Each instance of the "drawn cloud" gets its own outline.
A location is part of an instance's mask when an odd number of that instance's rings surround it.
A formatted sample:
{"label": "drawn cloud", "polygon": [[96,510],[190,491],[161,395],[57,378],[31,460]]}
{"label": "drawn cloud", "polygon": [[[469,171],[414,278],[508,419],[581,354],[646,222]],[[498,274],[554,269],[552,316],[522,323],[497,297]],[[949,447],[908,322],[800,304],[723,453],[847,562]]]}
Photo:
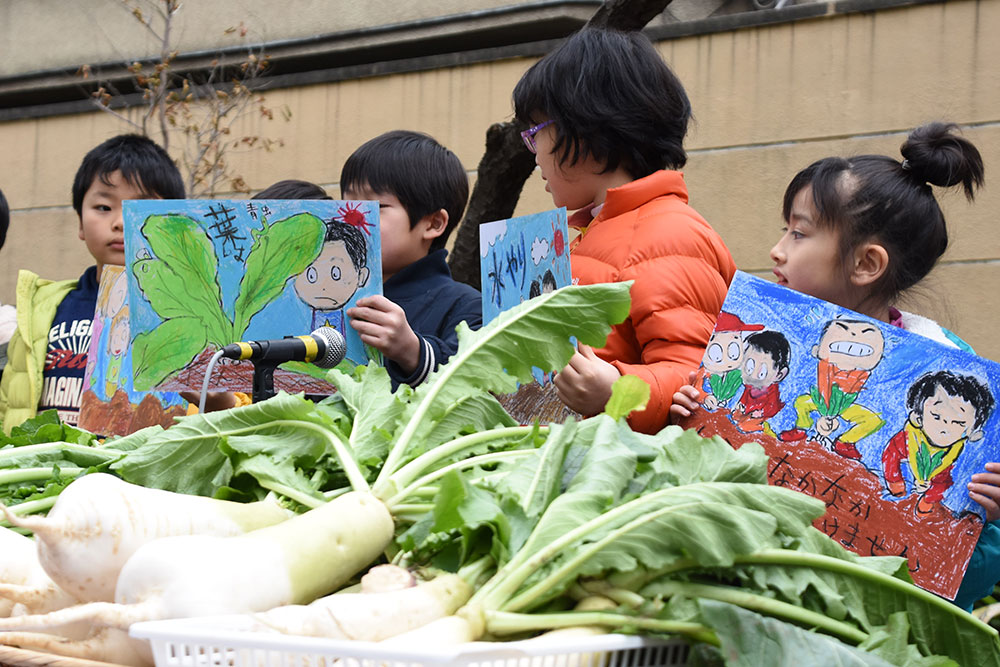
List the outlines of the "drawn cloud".
{"label": "drawn cloud", "polygon": [[548,240],[544,238],[540,238],[536,237],[532,243],[531,252],[531,256],[533,263],[537,266],[541,261],[547,257],[550,245]]}
{"label": "drawn cloud", "polygon": [[480,226],[480,253],[482,258],[487,257],[490,247],[495,245],[504,238],[507,230],[507,221],[495,222]]}

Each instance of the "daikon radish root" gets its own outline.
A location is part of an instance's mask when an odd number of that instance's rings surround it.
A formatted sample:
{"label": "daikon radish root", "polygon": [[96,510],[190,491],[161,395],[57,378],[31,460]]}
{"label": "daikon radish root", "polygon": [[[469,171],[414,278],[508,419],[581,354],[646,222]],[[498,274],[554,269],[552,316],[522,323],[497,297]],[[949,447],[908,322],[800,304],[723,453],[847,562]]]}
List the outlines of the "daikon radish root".
{"label": "daikon radish root", "polygon": [[23,585],[13,584],[0,584],[0,610],[4,601],[8,602],[13,606],[10,615],[31,614],[40,614],[60,609],[77,604],[78,600],[64,591],[48,578],[43,571],[39,568],[38,574]]}
{"label": "daikon radish root", "polygon": [[37,614],[44,613],[75,604],[77,600],[58,587],[48,576],[39,563],[35,541],[9,529],[0,528],[0,618],[16,614]]}
{"label": "daikon radish root", "polygon": [[193,534],[236,535],[286,520],[292,514],[271,500],[244,504],[176,493],[134,485],[104,473],[94,473],[77,479],[66,487],[46,517],[19,517],[0,505],[10,524],[31,530],[35,534],[39,562],[50,578],[61,588],[81,601],[113,601],[118,573],[128,558],[142,545],[162,537]]}
{"label": "daikon radish root", "polygon": [[39,651],[67,657],[90,660],[95,660],[134,667],[150,667],[155,663],[148,641],[140,642],[129,637],[126,632],[116,629],[106,628],[85,639],[69,639],[63,636],[41,633],[17,632],[0,632],[0,644],[13,646],[29,650]]}
{"label": "daikon radish root", "polygon": [[370,568],[360,579],[360,593],[379,593],[405,589],[417,585],[417,579],[408,569],[392,564],[382,564]]}
{"label": "daikon radish root", "polygon": [[432,621],[452,614],[466,602],[472,593],[471,587],[458,575],[444,574],[430,581],[400,590],[377,593],[336,594],[320,598],[307,605],[291,605],[278,607],[252,616],[259,627],[285,634],[366,641],[379,641],[424,625]]}
{"label": "daikon radish root", "polygon": [[305,604],[336,589],[379,556],[392,539],[394,524],[385,505],[370,494],[352,492],[282,523],[237,536],[225,537],[195,535],[166,537],[141,546],[121,569],[115,596],[118,603],[94,602],[41,615],[0,619],[0,631],[27,630],[46,631],[85,619],[97,626],[124,630],[137,621],[257,612],[288,604]]}
{"label": "daikon radish root", "polygon": [[[35,543],[30,539],[12,530],[0,527],[0,583],[22,586],[44,574],[38,561]],[[0,617],[8,616],[16,602],[4,598],[0,600]]]}
{"label": "daikon radish root", "polygon": [[419,627],[383,640],[382,644],[405,647],[420,650],[434,650],[443,645],[463,644],[475,641],[482,637],[485,629],[485,623],[481,615],[465,607],[462,614],[443,617]]}

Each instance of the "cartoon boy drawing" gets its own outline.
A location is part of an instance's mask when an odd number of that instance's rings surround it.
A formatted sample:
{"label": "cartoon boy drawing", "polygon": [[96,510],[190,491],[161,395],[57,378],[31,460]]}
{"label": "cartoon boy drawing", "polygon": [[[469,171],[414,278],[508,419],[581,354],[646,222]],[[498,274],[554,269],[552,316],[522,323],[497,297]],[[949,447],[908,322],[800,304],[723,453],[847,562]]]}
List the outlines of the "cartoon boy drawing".
{"label": "cartoon boy drawing", "polygon": [[747,337],[743,351],[743,361],[741,375],[744,386],[744,390],[731,416],[738,428],[744,433],[765,432],[772,436],[776,435],[766,421],[777,414],[785,404],[780,399],[779,384],[789,373],[790,347],[784,335],[775,331],[760,331]]}
{"label": "cartoon boy drawing", "polygon": [[[885,341],[879,326],[869,322],[843,319],[834,319],[827,323],[821,335],[819,344],[813,347],[812,354],[818,358],[817,384],[812,387],[810,393],[800,396],[793,402],[797,417],[796,428],[782,433],[781,439],[787,441],[803,439],[808,436],[807,431],[815,425],[816,440],[841,456],[857,460],[862,459],[855,443],[879,430],[886,423],[879,415],[856,401],[870,374],[883,357]],[[841,425],[842,420],[852,425],[838,436],[834,435]],[[819,413],[814,423],[812,412]]]}
{"label": "cartoon boy drawing", "polygon": [[913,478],[913,491],[920,496],[916,506],[917,513],[930,513],[934,503],[940,502],[952,483],[951,470],[967,442],[975,442],[983,437],[982,427],[993,410],[995,403],[989,388],[978,379],[945,371],[924,374],[916,380],[907,392],[908,419],[903,429],[892,437],[882,455],[883,470],[889,494],[900,497],[906,495],[906,484],[902,472],[907,467]]}
{"label": "cartoon boy drawing", "polygon": [[294,288],[299,298],[313,309],[312,325],[314,329],[324,325],[336,327],[343,336],[346,332],[342,310],[358,289],[366,284],[369,276],[367,265],[367,246],[362,232],[351,225],[331,221],[327,226],[327,231],[320,254],[304,271],[294,278]]}
{"label": "cartoon boy drawing", "polygon": [[129,332],[128,307],[124,306],[112,319],[109,327],[109,331],[107,352],[108,356],[106,368],[105,385],[105,394],[108,399],[112,398],[120,386],[122,363],[129,344]]}
{"label": "cartoon boy drawing", "polygon": [[743,383],[740,367],[743,356],[743,336],[745,332],[761,331],[764,327],[759,324],[746,324],[736,315],[723,311],[718,317],[715,328],[709,339],[701,366],[697,372],[694,385],[699,391],[698,401],[708,410],[715,410],[729,402],[736,394]]}
{"label": "cartoon boy drawing", "polygon": [[546,270],[540,281],[537,279],[532,280],[529,287],[529,298],[532,298],[553,292],[557,289],[555,277],[551,270]]}

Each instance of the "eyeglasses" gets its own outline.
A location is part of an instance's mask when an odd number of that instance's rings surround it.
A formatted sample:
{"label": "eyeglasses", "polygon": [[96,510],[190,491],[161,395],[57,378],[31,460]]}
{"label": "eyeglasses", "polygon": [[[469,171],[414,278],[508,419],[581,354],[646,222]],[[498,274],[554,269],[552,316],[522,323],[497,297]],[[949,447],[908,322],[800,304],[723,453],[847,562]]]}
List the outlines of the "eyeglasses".
{"label": "eyeglasses", "polygon": [[535,135],[542,129],[553,123],[553,120],[547,120],[528,129],[521,132],[520,134],[527,148],[532,154],[536,154],[537,150],[535,142]]}

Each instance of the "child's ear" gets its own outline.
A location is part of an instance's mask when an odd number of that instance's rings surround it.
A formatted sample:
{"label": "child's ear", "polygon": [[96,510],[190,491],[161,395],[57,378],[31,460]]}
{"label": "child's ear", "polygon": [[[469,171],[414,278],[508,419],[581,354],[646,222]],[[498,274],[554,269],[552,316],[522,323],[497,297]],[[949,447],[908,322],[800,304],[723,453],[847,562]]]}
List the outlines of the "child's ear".
{"label": "child's ear", "polygon": [[974,442],[979,440],[983,438],[984,433],[982,429],[974,429],[969,435],[967,439],[970,442]]}
{"label": "child's ear", "polygon": [[776,376],[775,381],[776,383],[780,382],[787,376],[789,372],[789,368],[786,366],[780,370]]}
{"label": "child's ear", "polygon": [[922,416],[921,412],[917,410],[914,410],[909,413],[909,421],[915,426],[922,429]]}
{"label": "child's ear", "polygon": [[84,230],[81,218],[79,222],[78,234],[78,238],[85,241],[85,237]]}
{"label": "child's ear", "polygon": [[887,250],[880,244],[868,242],[862,244],[855,250],[853,268],[850,278],[853,284],[858,287],[871,285],[881,278],[888,268],[889,258]]}
{"label": "child's ear", "polygon": [[370,274],[368,267],[363,267],[359,272],[358,288],[366,286],[366,284]]}
{"label": "child's ear", "polygon": [[449,219],[448,212],[444,209],[440,209],[423,217],[420,222],[427,225],[423,232],[422,236],[424,240],[432,240],[439,237],[445,233]]}

